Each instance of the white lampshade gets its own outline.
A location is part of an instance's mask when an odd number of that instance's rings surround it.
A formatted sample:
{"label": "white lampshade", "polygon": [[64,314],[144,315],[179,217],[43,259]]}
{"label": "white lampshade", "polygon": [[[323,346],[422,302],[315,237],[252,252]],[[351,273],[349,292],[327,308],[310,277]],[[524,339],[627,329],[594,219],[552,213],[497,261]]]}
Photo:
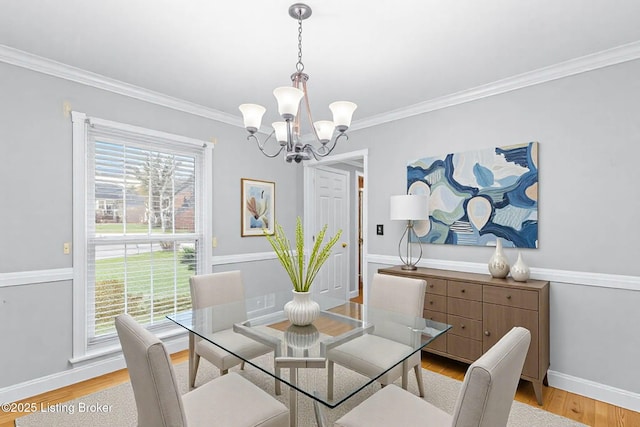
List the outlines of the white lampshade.
{"label": "white lampshade", "polygon": [[274,90],[273,93],[277,100],[279,114],[282,116],[288,115],[293,116],[297,115],[299,104],[304,94],[302,90],[289,86],[285,87],[279,87]]}
{"label": "white lampshade", "polygon": [[238,109],[243,113],[244,124],[245,128],[249,129],[252,128],[259,129],[261,125],[262,118],[266,110],[263,106],[255,104],[241,104]]}
{"label": "white lampshade", "polygon": [[287,141],[287,124],[288,123],[280,121],[282,122],[276,122],[272,123],[272,127],[274,128],[276,139],[278,142],[282,142],[286,143]]}
{"label": "white lampshade", "polygon": [[314,126],[316,130],[318,137],[321,141],[328,141],[332,138],[335,127],[334,123],[331,121],[323,120],[314,122]]}
{"label": "white lampshade", "polygon": [[424,220],[429,218],[428,205],[428,197],[425,195],[395,195],[390,197],[390,220]]}
{"label": "white lampshade", "polygon": [[340,128],[342,126],[347,128],[351,125],[352,116],[357,107],[355,103],[347,101],[338,101],[330,104],[329,107],[332,112],[333,116],[333,121],[336,127]]}

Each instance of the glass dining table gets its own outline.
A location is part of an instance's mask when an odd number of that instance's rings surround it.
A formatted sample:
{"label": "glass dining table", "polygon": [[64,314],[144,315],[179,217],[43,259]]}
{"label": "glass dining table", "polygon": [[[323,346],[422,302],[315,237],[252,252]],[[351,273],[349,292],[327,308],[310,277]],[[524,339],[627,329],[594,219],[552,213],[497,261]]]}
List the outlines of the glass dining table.
{"label": "glass dining table", "polygon": [[[304,395],[312,400],[317,423],[320,427],[326,424],[323,408],[336,408],[359,392],[368,387],[388,371],[402,364],[402,383],[406,384],[408,373],[412,368],[404,362],[449,329],[449,325],[422,318],[404,315],[349,301],[314,294],[313,299],[320,304],[321,314],[310,326],[294,326],[287,320],[283,310],[284,304],[292,299],[291,290],[252,297],[245,300],[182,312],[166,317],[189,331],[189,348],[192,353],[196,339],[206,340],[236,356],[247,364],[276,380],[275,393],[280,394],[280,383],[289,386],[289,403],[291,426],[297,426],[298,395]],[[339,375],[337,369],[330,379],[327,373],[327,359],[332,349],[366,334],[374,334],[394,342],[404,344],[404,351],[396,354],[367,375]],[[232,348],[227,344],[230,340],[216,339],[220,336],[229,336],[218,332],[230,330],[273,348],[273,353],[256,358],[254,354],[243,354],[243,349]],[[328,381],[333,381],[332,392],[327,392]]]}

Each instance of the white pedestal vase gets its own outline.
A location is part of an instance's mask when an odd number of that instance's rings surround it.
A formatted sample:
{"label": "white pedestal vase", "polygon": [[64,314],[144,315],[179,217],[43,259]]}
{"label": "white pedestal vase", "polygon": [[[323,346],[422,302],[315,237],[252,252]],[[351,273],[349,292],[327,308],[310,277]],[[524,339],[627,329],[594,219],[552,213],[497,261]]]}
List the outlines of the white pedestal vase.
{"label": "white pedestal vase", "polygon": [[525,264],[523,260],[520,251],[518,254],[518,258],[515,264],[511,268],[511,274],[514,280],[521,282],[525,282],[529,279],[530,275],[530,271],[529,267]]}
{"label": "white pedestal vase", "polygon": [[504,253],[503,253],[501,240],[497,238],[496,244],[496,248],[494,253],[490,259],[488,264],[488,268],[490,273],[492,277],[497,278],[505,278],[509,274],[510,268],[508,259]]}
{"label": "white pedestal vase", "polygon": [[311,299],[311,292],[298,292],[294,290],[293,293],[293,299],[285,304],[284,309],[285,316],[293,325],[302,326],[309,325],[320,316],[320,309],[319,304]]}

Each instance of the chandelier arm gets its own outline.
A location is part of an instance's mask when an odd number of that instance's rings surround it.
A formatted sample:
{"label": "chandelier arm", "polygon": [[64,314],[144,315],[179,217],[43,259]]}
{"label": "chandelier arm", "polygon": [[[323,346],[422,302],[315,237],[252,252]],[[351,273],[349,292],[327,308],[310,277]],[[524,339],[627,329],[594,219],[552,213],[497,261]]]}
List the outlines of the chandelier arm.
{"label": "chandelier arm", "polygon": [[328,144],[324,145],[317,149],[316,150],[313,146],[312,148],[316,153],[319,157],[324,157],[330,154],[334,149],[337,145],[338,142],[340,138],[345,138],[346,140],[350,139],[346,133],[341,133],[336,136],[331,144],[330,148],[327,148]]}
{"label": "chandelier arm", "polygon": [[270,154],[265,151],[265,146],[266,144],[271,138],[274,134],[273,130],[266,139],[261,143],[257,136],[255,134],[251,134],[247,136],[247,140],[249,140],[253,139],[256,143],[261,152],[266,156],[270,158],[273,158],[278,156],[282,151],[282,150],[286,147],[281,145],[279,150],[275,153],[274,154]]}

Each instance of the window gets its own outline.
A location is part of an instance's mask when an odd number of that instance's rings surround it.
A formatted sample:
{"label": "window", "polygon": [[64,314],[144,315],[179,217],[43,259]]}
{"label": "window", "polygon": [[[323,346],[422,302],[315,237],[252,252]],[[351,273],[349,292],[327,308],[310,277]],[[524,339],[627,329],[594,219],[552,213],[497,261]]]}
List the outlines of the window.
{"label": "window", "polygon": [[205,143],[178,136],[93,118],[74,112],[74,162],[80,158],[84,166],[74,166],[74,197],[74,240],[74,358],[80,358],[117,344],[113,320],[118,314],[128,313],[159,335],[172,326],[164,316],[190,308],[189,276],[209,271],[208,220],[211,174],[210,153]]}

